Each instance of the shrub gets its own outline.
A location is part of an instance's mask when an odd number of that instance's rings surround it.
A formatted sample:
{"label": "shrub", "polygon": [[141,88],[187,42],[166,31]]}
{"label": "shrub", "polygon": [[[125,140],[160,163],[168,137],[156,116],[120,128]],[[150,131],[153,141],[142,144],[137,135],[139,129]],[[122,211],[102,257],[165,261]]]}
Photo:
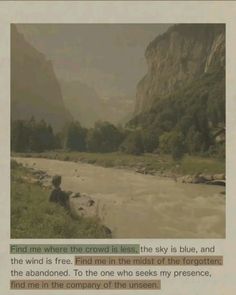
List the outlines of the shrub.
{"label": "shrub", "polygon": [[143,153],[144,153],[144,148],[142,136],[140,131],[133,131],[129,133],[122,144],[121,143],[120,150],[123,152],[129,154],[139,155]]}
{"label": "shrub", "polygon": [[89,130],[87,138],[87,145],[88,151],[93,152],[102,152],[100,153],[117,151],[123,139],[123,135],[121,131],[115,126],[112,124],[108,122],[99,122],[95,124],[94,128]]}
{"label": "shrub", "polygon": [[174,131],[170,132],[166,132],[162,135],[160,137],[160,148],[161,152],[165,153],[169,153],[172,155],[173,159],[177,160],[181,158],[184,154],[185,150],[184,143],[184,138],[181,132],[177,131]]}

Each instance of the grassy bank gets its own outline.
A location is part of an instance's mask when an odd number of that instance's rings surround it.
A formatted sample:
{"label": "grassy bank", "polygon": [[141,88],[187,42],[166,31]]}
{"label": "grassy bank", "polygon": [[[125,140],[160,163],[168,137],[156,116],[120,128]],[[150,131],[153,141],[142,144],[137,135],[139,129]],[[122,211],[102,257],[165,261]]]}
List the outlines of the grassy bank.
{"label": "grassy bank", "polygon": [[30,183],[26,180],[32,178],[31,172],[13,161],[11,164],[11,238],[106,238],[108,237],[102,225],[94,218],[89,218],[79,217],[75,219],[71,217],[69,213],[60,206],[53,203],[49,203],[48,199],[50,192],[48,189],[42,188],[38,183]]}
{"label": "grassy bank", "polygon": [[125,154],[116,152],[114,153],[95,153],[75,152],[56,151],[52,152],[37,153],[19,154],[13,154],[13,156],[35,157],[39,157],[67,161],[78,161],[86,163],[94,164],[105,167],[120,167],[136,169],[137,168],[145,168],[147,172],[152,171],[157,172],[161,174],[172,174],[181,175],[201,173],[213,174],[220,173],[225,173],[225,161],[214,158],[201,157],[197,156],[185,156],[182,160],[178,161],[173,160],[171,156],[167,155],[163,155],[147,154],[138,156]]}

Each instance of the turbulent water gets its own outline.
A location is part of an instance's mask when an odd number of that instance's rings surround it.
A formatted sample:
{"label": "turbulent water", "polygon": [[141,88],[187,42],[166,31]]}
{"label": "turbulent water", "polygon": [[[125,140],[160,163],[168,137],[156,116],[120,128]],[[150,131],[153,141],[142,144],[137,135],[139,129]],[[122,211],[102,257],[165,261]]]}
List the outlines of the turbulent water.
{"label": "turbulent water", "polygon": [[98,209],[97,213],[104,224],[110,228],[114,238],[225,238],[225,197],[222,193],[225,189],[219,186],[215,186],[196,184],[183,184],[168,178],[164,178],[156,176],[139,174],[133,171],[122,169],[100,167],[88,164],[45,159],[31,158],[16,158],[17,161],[27,166],[46,171],[49,175],[60,174],[62,177],[62,189],[77,192],[85,193],[89,195],[94,199]]}

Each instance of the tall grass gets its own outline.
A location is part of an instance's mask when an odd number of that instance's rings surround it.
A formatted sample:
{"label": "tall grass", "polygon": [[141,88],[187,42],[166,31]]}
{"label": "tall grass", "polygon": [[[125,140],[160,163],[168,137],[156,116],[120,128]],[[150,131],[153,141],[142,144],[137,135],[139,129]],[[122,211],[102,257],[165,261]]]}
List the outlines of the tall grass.
{"label": "tall grass", "polygon": [[27,183],[26,179],[31,177],[30,172],[25,168],[13,162],[11,166],[11,238],[107,238],[109,237],[105,229],[96,218],[88,218],[82,217],[72,218],[69,212],[68,212],[59,205],[49,202],[48,200],[50,192],[48,189],[44,189],[38,184]]}

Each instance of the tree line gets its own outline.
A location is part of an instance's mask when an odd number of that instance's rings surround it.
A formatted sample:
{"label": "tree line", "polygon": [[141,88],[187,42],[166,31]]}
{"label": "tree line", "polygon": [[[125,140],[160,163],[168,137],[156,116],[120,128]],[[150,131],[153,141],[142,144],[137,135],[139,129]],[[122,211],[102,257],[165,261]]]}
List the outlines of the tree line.
{"label": "tree line", "polygon": [[[186,153],[192,154],[197,153],[202,145],[202,135],[196,132],[192,129],[192,137],[184,138],[183,132],[176,130],[162,133],[160,136],[155,129],[143,129],[139,128],[133,129],[125,128],[120,126],[118,127],[108,122],[97,122],[92,129],[84,128],[79,122],[75,121],[68,123],[62,132],[54,134],[52,127],[43,120],[37,122],[33,117],[29,120],[17,120],[12,122],[11,127],[11,150],[15,152],[40,152],[58,149],[63,149],[71,151],[90,152],[94,152],[103,153],[119,151],[125,153],[137,155],[144,153],[162,153],[171,154],[174,159],[180,159]],[[189,140],[188,144],[191,149],[187,150],[185,140]]]}
{"label": "tree line", "polygon": [[108,122],[97,122],[94,127],[89,129],[85,128],[77,121],[73,121],[67,124],[61,132],[57,133],[54,132],[52,126],[43,120],[37,121],[33,117],[29,120],[16,120],[11,122],[11,150],[15,152],[41,152],[49,150],[61,149],[65,149],[73,151],[78,151],[101,152],[101,153],[117,151],[127,135],[127,131],[121,127],[117,127]]}
{"label": "tree line", "polygon": [[73,121],[67,124],[62,131],[58,133],[54,133],[53,128],[43,120],[37,121],[33,117],[29,120],[16,120],[11,123],[11,150],[15,152],[40,152],[58,149],[64,149],[72,151],[105,153],[119,151],[126,153],[139,155],[145,152],[151,152],[158,144],[157,137],[150,132],[138,130],[134,130],[114,125],[108,122],[96,122],[93,128],[85,128],[77,121]]}
{"label": "tree line", "polygon": [[42,152],[46,150],[52,150],[60,147],[60,140],[58,136],[54,134],[52,127],[43,120],[37,122],[33,117],[29,120],[16,120],[11,123],[11,150],[17,152]]}

